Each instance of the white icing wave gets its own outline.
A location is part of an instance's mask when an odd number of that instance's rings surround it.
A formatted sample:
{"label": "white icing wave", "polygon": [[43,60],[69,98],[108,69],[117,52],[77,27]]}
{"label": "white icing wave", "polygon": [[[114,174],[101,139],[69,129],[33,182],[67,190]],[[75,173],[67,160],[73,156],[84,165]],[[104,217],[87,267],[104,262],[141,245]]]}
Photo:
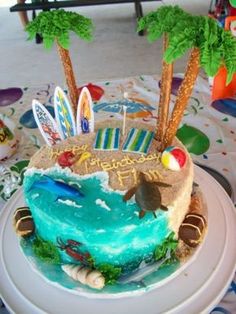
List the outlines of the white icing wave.
{"label": "white icing wave", "polygon": [[125,232],[128,233],[135,229],[136,227],[136,225],[130,225],[123,228],[124,233]]}
{"label": "white icing wave", "polygon": [[78,207],[76,208],[81,208],[82,206],[83,205],[79,205],[74,201],[68,200],[70,199],[66,200],[58,199],[58,202],[65,204],[69,206]]}
{"label": "white icing wave", "polygon": [[47,175],[54,174],[59,175],[65,175],[69,178],[76,180],[80,180],[80,181],[92,178],[98,178],[101,182],[101,188],[106,192],[113,193],[115,192],[119,194],[124,195],[124,191],[110,189],[112,188],[108,185],[109,179],[108,173],[104,171],[98,171],[91,174],[81,175],[73,173],[70,168],[64,168],[60,167],[57,163],[55,166],[45,169],[39,169],[35,167],[28,168],[25,173],[25,176],[33,176],[34,174]]}
{"label": "white icing wave", "polygon": [[32,195],[32,199],[34,200],[40,196],[38,195],[40,194],[36,193]]}
{"label": "white icing wave", "polygon": [[96,199],[95,203],[108,211],[111,211],[111,208],[105,203],[106,202],[100,199]]}

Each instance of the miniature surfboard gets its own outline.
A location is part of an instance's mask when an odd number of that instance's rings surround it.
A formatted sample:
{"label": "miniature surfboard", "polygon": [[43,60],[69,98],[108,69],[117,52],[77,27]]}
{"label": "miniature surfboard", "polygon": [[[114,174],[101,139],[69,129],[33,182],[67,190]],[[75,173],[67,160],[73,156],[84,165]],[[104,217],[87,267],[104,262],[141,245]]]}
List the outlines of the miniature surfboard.
{"label": "miniature surfboard", "polygon": [[61,137],[57,127],[57,125],[53,118],[46,108],[38,101],[37,100],[33,100],[32,104],[32,108],[35,120],[40,131],[46,143],[50,146],[54,145],[60,142],[61,141]]}
{"label": "miniature surfboard", "polygon": [[60,134],[63,139],[65,139],[69,137],[75,136],[77,132],[76,131],[75,119],[74,118],[72,109],[68,99],[64,92],[60,87],[56,87],[54,94],[54,105],[55,115],[59,131]]}
{"label": "miniature surfboard", "polygon": [[84,87],[81,92],[79,98],[77,112],[77,117],[76,121],[77,127],[77,132],[78,134],[85,133],[89,133],[94,131],[94,119],[93,104],[91,96],[89,90],[85,87]]}

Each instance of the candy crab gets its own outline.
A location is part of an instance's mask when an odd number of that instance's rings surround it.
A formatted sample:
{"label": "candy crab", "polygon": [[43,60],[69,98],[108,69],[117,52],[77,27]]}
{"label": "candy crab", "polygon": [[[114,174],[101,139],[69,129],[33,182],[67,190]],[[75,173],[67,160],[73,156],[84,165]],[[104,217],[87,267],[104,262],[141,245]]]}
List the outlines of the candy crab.
{"label": "candy crab", "polygon": [[89,265],[89,260],[91,257],[90,253],[88,252],[83,252],[78,248],[83,244],[79,242],[71,239],[68,239],[65,243],[59,236],[57,239],[58,246],[60,250],[64,250],[66,253],[68,255],[73,258],[73,259],[78,261],[83,265]]}

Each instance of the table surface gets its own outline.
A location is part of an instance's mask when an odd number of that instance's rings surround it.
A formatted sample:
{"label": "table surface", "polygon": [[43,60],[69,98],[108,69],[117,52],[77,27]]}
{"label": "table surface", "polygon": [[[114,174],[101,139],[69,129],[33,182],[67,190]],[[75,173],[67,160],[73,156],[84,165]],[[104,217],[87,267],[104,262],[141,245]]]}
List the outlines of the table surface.
{"label": "table surface", "polygon": [[[236,104],[234,106],[221,103],[211,105],[209,85],[207,81],[199,77],[191,97],[178,133],[180,138],[186,145],[194,160],[215,169],[225,176],[231,184],[233,191],[232,199],[236,208]],[[37,151],[44,142],[34,121],[31,107],[32,99],[37,99],[53,113],[53,94],[56,86],[53,82],[41,86],[31,87],[26,86],[16,87],[6,87],[0,91],[0,106],[1,110],[0,117],[7,122],[9,118],[15,125],[20,142],[17,152],[9,159],[0,164],[0,210],[14,192],[21,186],[24,172],[31,156]],[[126,91],[130,98],[127,111],[130,118],[138,118],[147,123],[156,124],[156,107],[159,97],[159,76],[143,76],[99,82],[93,82],[89,86],[96,99],[94,103],[95,121],[108,118],[121,118],[123,95]],[[211,313],[236,313],[236,276],[222,301]],[[172,109],[176,96],[176,91],[183,75],[177,74],[174,78],[171,100]]]}

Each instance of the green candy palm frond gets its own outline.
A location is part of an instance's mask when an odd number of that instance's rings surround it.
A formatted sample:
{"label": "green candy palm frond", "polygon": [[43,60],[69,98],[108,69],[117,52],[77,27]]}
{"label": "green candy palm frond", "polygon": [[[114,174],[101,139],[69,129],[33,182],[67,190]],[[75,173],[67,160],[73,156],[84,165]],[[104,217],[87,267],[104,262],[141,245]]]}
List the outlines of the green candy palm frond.
{"label": "green candy palm frond", "polygon": [[227,32],[222,33],[223,51],[224,63],[227,69],[227,80],[226,84],[230,83],[233,77],[233,75],[236,71],[236,40],[232,40],[232,36],[230,32],[229,31]]}
{"label": "green candy palm frond", "polygon": [[219,68],[222,64],[222,57],[223,47],[221,42],[219,40],[221,33],[225,31],[221,28],[219,28],[215,20],[206,17],[202,17],[200,21],[199,25],[201,25],[200,34],[200,39],[198,45],[200,49],[200,63],[201,65],[209,76],[214,76],[217,72]]}
{"label": "green candy palm frond", "polygon": [[[193,87],[198,75],[200,67],[204,69],[208,76],[215,76],[221,67],[225,66],[227,73],[226,85],[230,83],[236,70],[236,40],[229,31],[225,31],[214,19],[206,16],[195,16],[182,10],[177,6],[162,6],[155,11],[151,12],[139,20],[138,31],[147,30],[147,37],[148,41],[152,42],[158,39],[162,36],[164,37],[164,51],[162,71],[162,80],[158,110],[157,137],[161,142],[161,146],[160,150],[163,151],[167,146],[172,145],[175,136],[192,92]],[[174,61],[184,55],[189,50],[191,50],[183,80],[179,89],[173,110],[169,114],[169,105]]]}
{"label": "green candy palm frond", "polygon": [[182,23],[176,23],[174,27],[171,30],[169,34],[169,44],[164,54],[164,59],[167,63],[171,63],[175,61],[177,59],[183,56],[187,51],[188,50],[193,47],[195,42],[196,30],[195,23],[190,23],[190,17],[186,17],[185,19],[180,22]]}
{"label": "green candy palm frond", "polygon": [[161,37],[164,33],[168,33],[169,44],[164,54],[164,59],[168,64],[183,56],[189,49],[196,47],[200,49],[200,64],[201,66],[209,76],[215,76],[219,69],[223,64],[227,69],[227,85],[232,79],[233,75],[236,71],[236,41],[229,31],[226,31],[218,25],[217,21],[207,16],[194,16],[184,11],[177,6],[163,6],[153,12],[151,12],[142,18],[139,22],[138,31],[146,29],[147,31],[148,40],[152,42]]}
{"label": "green candy palm frond", "polygon": [[196,43],[200,50],[200,63],[202,67],[209,76],[215,76],[221,66],[225,66],[227,70],[227,79],[226,84],[230,83],[232,79],[233,75],[236,71],[236,40],[232,35],[230,31],[226,31],[218,25],[216,21],[211,18],[207,17],[199,17],[200,21],[199,26],[199,30],[200,38],[199,43]]}
{"label": "green candy palm frond", "polygon": [[161,7],[155,11],[151,12],[139,20],[138,24],[138,28],[137,30],[138,32],[146,29],[147,31],[147,37],[148,41],[152,42],[158,39],[165,33],[171,33],[173,29],[176,25],[177,21],[181,21],[185,19],[190,15],[177,6],[163,6]]}
{"label": "green candy palm frond", "polygon": [[70,44],[69,35],[70,30],[78,35],[81,39],[89,41],[92,37],[93,25],[91,19],[74,12],[65,11],[61,9],[62,10],[54,10],[41,12],[37,17],[26,26],[26,30],[29,34],[29,39],[35,38],[36,34],[40,34],[43,38],[44,46],[50,49],[56,39],[58,42],[63,48],[68,49]]}

